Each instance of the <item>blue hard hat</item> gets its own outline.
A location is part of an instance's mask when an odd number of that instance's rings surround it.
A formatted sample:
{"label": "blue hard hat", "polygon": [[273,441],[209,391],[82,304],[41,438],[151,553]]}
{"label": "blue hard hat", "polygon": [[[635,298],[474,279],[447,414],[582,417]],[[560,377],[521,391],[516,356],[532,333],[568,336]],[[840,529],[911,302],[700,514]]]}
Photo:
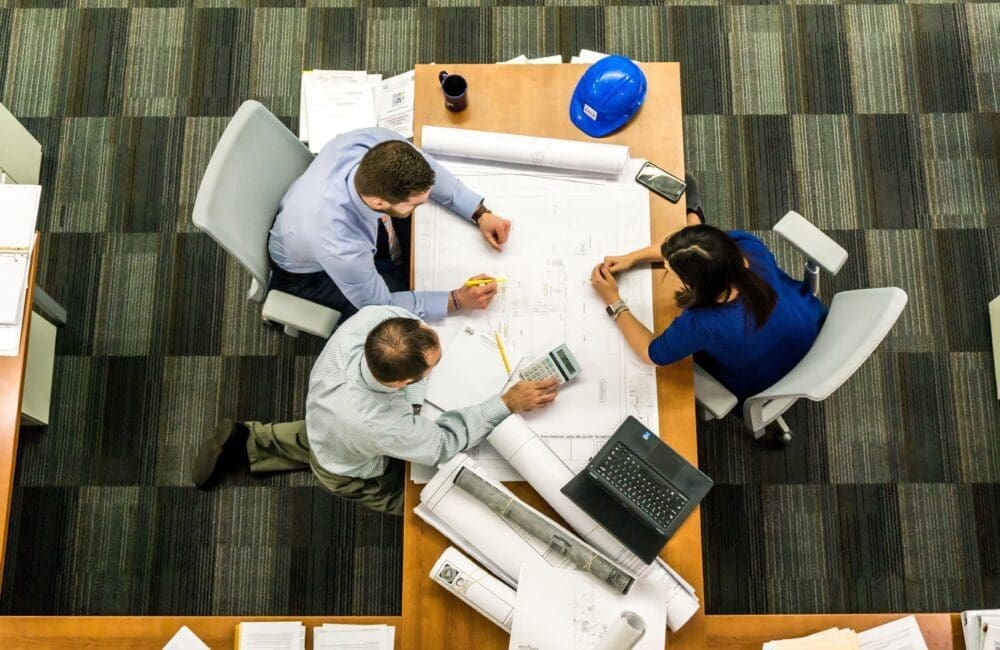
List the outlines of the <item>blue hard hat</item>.
{"label": "blue hard hat", "polygon": [[640,107],[646,94],[646,79],[641,69],[629,58],[619,55],[610,55],[592,64],[582,76],[573,93],[569,111],[572,122],[586,134],[593,137],[601,137],[614,132],[630,120]]}

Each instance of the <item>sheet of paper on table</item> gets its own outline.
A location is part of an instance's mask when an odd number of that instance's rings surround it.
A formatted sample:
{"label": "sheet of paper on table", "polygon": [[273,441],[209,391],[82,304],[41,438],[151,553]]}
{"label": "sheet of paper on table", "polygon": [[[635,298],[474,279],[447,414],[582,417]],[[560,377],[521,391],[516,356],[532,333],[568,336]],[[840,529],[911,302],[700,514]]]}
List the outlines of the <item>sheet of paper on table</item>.
{"label": "sheet of paper on table", "polygon": [[394,648],[395,627],[388,625],[370,625],[328,624],[313,628],[313,650],[390,650]]}
{"label": "sheet of paper on table", "polygon": [[857,636],[859,650],[927,650],[927,646],[915,617],[909,616],[860,632]]}
{"label": "sheet of paper on table", "polygon": [[242,622],[237,625],[236,640],[235,646],[236,650],[304,650],[305,646],[306,629],[301,621],[266,621],[262,622]]}
{"label": "sheet of paper on table", "polygon": [[[454,332],[450,329],[442,330],[440,338],[442,342],[442,359],[429,375],[425,396],[426,401],[444,411],[459,409],[480,403],[498,394],[509,379],[496,339],[489,330],[479,330],[467,324]],[[521,358],[512,347],[503,346],[509,363],[517,365]]]}
{"label": "sheet of paper on table", "polygon": [[612,625],[620,619],[623,611],[630,611],[639,615],[645,623],[645,633],[633,647],[637,650],[659,650],[665,647],[666,625],[666,584],[644,581],[637,582],[628,594],[622,595],[610,589],[587,573],[570,569],[561,569],[535,564],[523,564],[520,569],[514,618],[509,647],[513,649],[528,648],[540,650],[593,650]]}
{"label": "sheet of paper on table", "polygon": [[[507,278],[486,314],[482,310],[447,319],[452,326],[470,324],[484,331],[492,328],[530,360],[565,342],[583,367],[579,377],[561,387],[558,398],[549,406],[526,414],[524,419],[574,472],[580,470],[629,414],[657,432],[659,422],[654,369],[635,357],[606,313],[589,280],[592,269],[606,255],[627,252],[650,244],[648,192],[632,179],[641,161],[628,160],[628,148],[606,144],[560,141],[541,143],[547,139],[425,127],[420,144],[472,189],[483,195],[494,212],[512,221],[511,235],[501,254],[492,250],[475,229],[437,203],[422,205],[414,222],[414,288],[427,291],[456,285],[479,272]],[[511,162],[497,163],[484,157],[501,157],[518,165],[534,161],[565,164],[585,159],[587,179],[603,168],[604,182],[599,185],[510,173]],[[618,276],[619,287],[635,317],[652,328],[652,277],[648,270],[636,269]],[[501,459],[481,456],[477,459],[494,477],[501,478],[510,470]],[[466,172],[477,165],[479,173]]]}
{"label": "sheet of paper on table", "polygon": [[405,138],[412,139],[413,135],[414,91],[414,71],[412,70],[382,81],[380,88],[380,97],[378,103],[378,125],[396,132]]}
{"label": "sheet of paper on table", "polygon": [[191,630],[186,626],[182,626],[161,650],[210,650],[210,647],[206,644]]}

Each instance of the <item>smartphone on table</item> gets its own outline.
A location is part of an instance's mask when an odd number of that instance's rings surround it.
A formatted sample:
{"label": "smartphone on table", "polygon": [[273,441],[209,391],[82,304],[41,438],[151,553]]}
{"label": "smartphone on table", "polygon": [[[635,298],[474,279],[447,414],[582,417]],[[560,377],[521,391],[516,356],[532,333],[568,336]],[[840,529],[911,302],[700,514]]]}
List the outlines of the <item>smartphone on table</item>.
{"label": "smartphone on table", "polygon": [[686,183],[676,176],[647,161],[640,169],[635,178],[636,182],[674,203],[678,201],[686,188]]}

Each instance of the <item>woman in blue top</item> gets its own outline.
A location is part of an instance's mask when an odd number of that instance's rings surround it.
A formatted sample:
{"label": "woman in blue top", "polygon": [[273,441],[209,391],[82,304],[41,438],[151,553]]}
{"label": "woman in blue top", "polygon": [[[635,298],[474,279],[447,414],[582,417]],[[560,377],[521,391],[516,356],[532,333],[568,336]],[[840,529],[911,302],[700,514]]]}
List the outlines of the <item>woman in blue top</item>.
{"label": "woman in blue top", "polygon": [[[790,278],[778,265],[773,255],[759,239],[743,231],[725,232],[702,223],[702,211],[698,206],[688,213],[688,226],[670,236],[661,246],[654,245],[628,254],[607,257],[592,271],[592,286],[608,306],[625,339],[639,357],[655,365],[667,365],[693,354],[698,364],[738,397],[741,402],[777,382],[801,360],[816,339],[827,312],[826,307],[811,293],[803,282]],[[614,275],[638,264],[662,261],[669,274],[676,274],[682,286],[674,295],[683,312],[657,337],[629,312],[618,291]]]}

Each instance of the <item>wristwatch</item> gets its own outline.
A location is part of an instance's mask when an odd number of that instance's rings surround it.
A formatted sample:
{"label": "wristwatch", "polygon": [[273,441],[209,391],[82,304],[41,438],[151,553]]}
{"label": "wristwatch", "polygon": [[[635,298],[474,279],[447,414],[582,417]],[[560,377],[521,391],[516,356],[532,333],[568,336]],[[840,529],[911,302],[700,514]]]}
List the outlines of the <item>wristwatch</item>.
{"label": "wristwatch", "polygon": [[613,320],[617,320],[621,313],[628,309],[628,307],[624,300],[620,300],[606,307],[606,312]]}
{"label": "wristwatch", "polygon": [[472,221],[478,224],[481,217],[485,214],[491,212],[486,206],[484,202],[481,202],[471,217]]}

